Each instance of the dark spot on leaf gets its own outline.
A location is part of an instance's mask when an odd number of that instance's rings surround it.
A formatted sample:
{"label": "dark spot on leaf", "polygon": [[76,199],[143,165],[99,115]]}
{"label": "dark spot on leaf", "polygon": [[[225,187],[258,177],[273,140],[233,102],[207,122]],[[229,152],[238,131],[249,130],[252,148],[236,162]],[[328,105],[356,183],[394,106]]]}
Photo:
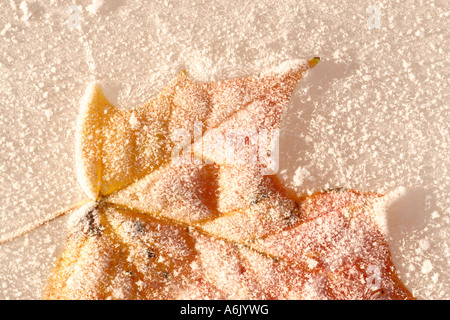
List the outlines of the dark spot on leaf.
{"label": "dark spot on leaf", "polygon": [[259,203],[261,201],[268,198],[268,194],[266,193],[260,193],[253,196],[250,201],[250,205],[255,205]]}
{"label": "dark spot on leaf", "polygon": [[146,232],[145,223],[144,223],[140,221],[133,221],[132,224],[132,231],[133,235],[137,236],[141,236],[142,235]]}
{"label": "dark spot on leaf", "polygon": [[333,192],[340,193],[348,191],[348,189],[344,187],[337,187],[335,188],[331,188],[325,189],[325,192]]}
{"label": "dark spot on leaf", "polygon": [[156,257],[156,253],[155,250],[150,248],[151,249],[147,249],[146,252],[146,256],[148,259],[152,259]]}
{"label": "dark spot on leaf", "polygon": [[127,271],[124,271],[125,274],[130,276],[134,276],[134,272],[130,270],[125,270]]}
{"label": "dark spot on leaf", "polygon": [[98,206],[95,206],[86,212],[82,217],[79,222],[79,229],[82,233],[86,235],[86,236],[93,237],[97,236],[98,237],[102,235],[102,227],[96,219],[95,219],[98,214]]}
{"label": "dark spot on leaf", "polygon": [[284,220],[285,224],[289,227],[291,227],[296,224],[295,223],[299,221],[300,213],[300,208],[297,202],[294,202],[291,211],[290,209],[288,213],[284,218]]}

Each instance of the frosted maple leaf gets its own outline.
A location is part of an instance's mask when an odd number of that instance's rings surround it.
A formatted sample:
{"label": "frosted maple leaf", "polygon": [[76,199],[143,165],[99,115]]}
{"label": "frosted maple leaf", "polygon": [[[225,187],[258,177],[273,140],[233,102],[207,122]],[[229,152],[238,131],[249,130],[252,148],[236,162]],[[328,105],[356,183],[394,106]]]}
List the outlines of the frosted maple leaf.
{"label": "frosted maple leaf", "polygon": [[[231,130],[243,130],[247,132],[272,132],[278,128],[281,116],[299,79],[320,60],[316,58],[252,77],[211,83],[198,83],[189,79],[185,72],[180,73],[158,96],[142,106],[129,110],[113,107],[104,95],[99,84],[95,83],[89,87],[83,101],[78,125],[76,165],[80,183],[89,199],[64,212],[71,214],[67,240],[42,296],[47,299],[371,299],[375,298],[398,299],[414,298],[397,277],[385,236],[377,218],[392,196],[351,190],[330,190],[307,196],[298,196],[288,191],[274,174],[267,175],[268,163],[261,161],[270,146],[269,138],[258,144],[257,161],[224,162],[223,156],[230,153],[229,144],[217,142]],[[176,158],[173,149],[179,146],[171,137],[180,130],[195,138],[185,144]],[[254,145],[252,137],[246,137],[244,147]],[[241,160],[249,160],[250,155],[246,152]]]}

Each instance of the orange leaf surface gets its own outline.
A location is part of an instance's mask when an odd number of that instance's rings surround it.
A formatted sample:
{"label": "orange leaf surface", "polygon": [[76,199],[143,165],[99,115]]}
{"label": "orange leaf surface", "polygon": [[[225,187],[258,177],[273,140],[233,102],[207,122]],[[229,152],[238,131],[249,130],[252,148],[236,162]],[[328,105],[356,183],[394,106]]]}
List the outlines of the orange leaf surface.
{"label": "orange leaf surface", "polygon": [[[119,109],[109,103],[97,83],[90,86],[83,101],[78,125],[76,158],[79,180],[90,201],[70,211],[71,215],[68,238],[44,291],[45,299],[374,299],[413,299],[412,295],[399,280],[392,262],[387,241],[378,218],[392,196],[348,190],[331,190],[300,197],[289,193],[277,179],[273,163],[269,161],[272,140],[267,137],[278,128],[281,116],[299,79],[319,61],[317,57],[306,62],[265,73],[260,76],[212,83],[195,83],[182,72],[153,100],[132,110]],[[243,134],[245,139],[240,148],[230,142],[230,132]],[[181,143],[174,142],[180,132],[189,138]]]}

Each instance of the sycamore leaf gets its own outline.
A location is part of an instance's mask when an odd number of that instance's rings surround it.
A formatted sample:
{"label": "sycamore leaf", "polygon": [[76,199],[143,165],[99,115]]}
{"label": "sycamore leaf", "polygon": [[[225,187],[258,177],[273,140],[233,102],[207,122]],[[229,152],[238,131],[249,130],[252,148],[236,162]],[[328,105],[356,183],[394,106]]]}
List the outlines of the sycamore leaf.
{"label": "sycamore leaf", "polygon": [[[203,84],[189,80],[183,71],[154,99],[140,107],[130,110],[119,109],[109,103],[98,84],[93,84],[88,90],[82,105],[77,141],[77,164],[80,183],[91,201],[71,211],[68,239],[44,291],[44,298],[53,299],[367,299],[375,298],[406,299],[414,298],[397,277],[383,230],[377,219],[391,196],[350,190],[333,190],[302,197],[290,194],[276,178],[272,151],[273,141],[268,137],[278,128],[281,116],[298,81],[306,71],[317,64],[319,58],[254,77]],[[176,144],[173,138],[180,134],[188,138]]]}

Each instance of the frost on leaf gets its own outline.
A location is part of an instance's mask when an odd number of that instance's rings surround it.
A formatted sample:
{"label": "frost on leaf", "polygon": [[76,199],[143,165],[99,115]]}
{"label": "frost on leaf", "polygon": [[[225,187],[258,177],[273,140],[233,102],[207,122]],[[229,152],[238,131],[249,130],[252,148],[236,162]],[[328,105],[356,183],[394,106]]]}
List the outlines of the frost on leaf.
{"label": "frost on leaf", "polygon": [[[385,195],[347,190],[326,191],[303,197],[289,194],[274,175],[263,174],[266,164],[250,162],[237,163],[222,161],[222,155],[230,153],[229,145],[217,143],[217,138],[234,129],[254,132],[277,129],[283,112],[298,81],[319,59],[314,59],[267,72],[260,76],[212,83],[196,83],[181,72],[154,100],[132,110],[119,109],[110,104],[98,84],[91,84],[83,100],[78,126],[77,147],[77,168],[80,183],[92,202],[78,209],[71,220],[67,241],[44,291],[44,298],[53,299],[406,299],[413,298],[398,278],[391,259],[387,241],[377,218],[389,199]],[[186,142],[191,148],[181,150],[179,157],[189,161],[173,161],[173,133],[182,129],[192,140]]]}

